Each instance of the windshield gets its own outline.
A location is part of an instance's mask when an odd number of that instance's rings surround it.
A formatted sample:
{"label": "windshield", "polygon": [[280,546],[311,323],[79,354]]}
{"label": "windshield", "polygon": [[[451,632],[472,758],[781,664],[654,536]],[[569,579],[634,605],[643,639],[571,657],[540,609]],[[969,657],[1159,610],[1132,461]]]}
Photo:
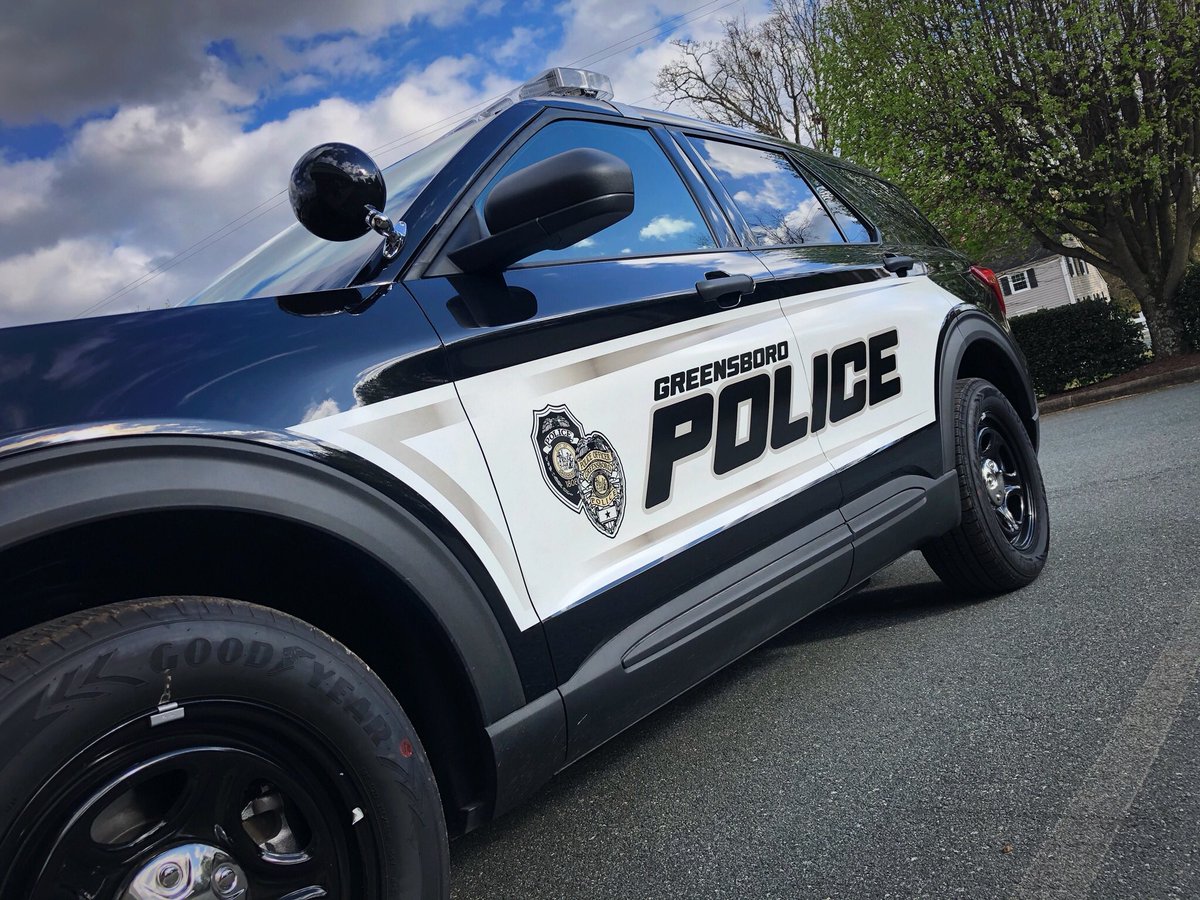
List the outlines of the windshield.
{"label": "windshield", "polygon": [[[351,241],[333,242],[317,238],[297,222],[258,248],[185,303],[192,305],[339,288],[349,284],[382,239],[373,232]],[[393,222],[401,221],[413,201],[432,179],[485,123],[482,119],[448,134],[383,170],[390,195],[384,210]]]}

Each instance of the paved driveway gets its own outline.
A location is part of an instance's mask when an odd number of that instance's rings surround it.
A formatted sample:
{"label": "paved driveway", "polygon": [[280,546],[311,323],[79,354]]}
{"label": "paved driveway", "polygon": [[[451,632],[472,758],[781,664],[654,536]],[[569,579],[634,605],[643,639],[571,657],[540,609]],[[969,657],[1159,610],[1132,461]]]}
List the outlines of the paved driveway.
{"label": "paved driveway", "polygon": [[564,773],[524,807],[452,847],[455,898],[843,897],[1200,897],[1200,487],[1200,384],[1052,415],[1044,421],[1042,458],[1052,506],[1051,559],[1039,582],[1021,593],[984,602],[964,602],[942,588],[918,554],[906,556],[843,605],[805,621]]}

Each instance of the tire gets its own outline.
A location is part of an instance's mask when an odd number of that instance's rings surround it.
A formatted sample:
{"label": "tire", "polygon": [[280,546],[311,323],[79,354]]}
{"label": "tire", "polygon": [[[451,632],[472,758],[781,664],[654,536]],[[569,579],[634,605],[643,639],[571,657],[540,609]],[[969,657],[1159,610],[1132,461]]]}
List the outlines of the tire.
{"label": "tire", "polygon": [[943,582],[957,591],[975,596],[989,596],[1016,590],[1033,582],[1044,567],[1048,554],[1050,525],[1045,487],[1035,451],[1018,415],[1006,398],[995,386],[983,379],[973,378],[956,381],[953,425],[961,509],[960,526],[922,548],[926,560]]}
{"label": "tire", "polygon": [[258,898],[292,896],[385,900],[448,897],[448,846],[440,799],[427,757],[408,718],[382,682],[362,661],[327,635],[289,616],[252,604],[211,598],[167,597],[115,604],[67,616],[4,640],[0,656],[0,900],[49,900],[61,897],[123,898],[131,880],[163,878],[185,896],[179,878],[198,878],[197,892],[210,897],[202,879],[226,879],[213,896]]}

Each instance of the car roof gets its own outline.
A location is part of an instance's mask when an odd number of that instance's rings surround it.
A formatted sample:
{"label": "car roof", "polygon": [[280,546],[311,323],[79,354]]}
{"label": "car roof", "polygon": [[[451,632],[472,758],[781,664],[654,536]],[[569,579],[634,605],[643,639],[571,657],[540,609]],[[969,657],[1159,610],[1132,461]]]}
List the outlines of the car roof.
{"label": "car roof", "polygon": [[560,108],[586,109],[600,113],[693,131],[775,145],[790,152],[798,153],[807,158],[832,166],[836,166],[881,180],[881,176],[863,167],[837,156],[776,137],[667,110],[647,108],[615,101],[606,101],[580,97],[533,97],[520,102]]}

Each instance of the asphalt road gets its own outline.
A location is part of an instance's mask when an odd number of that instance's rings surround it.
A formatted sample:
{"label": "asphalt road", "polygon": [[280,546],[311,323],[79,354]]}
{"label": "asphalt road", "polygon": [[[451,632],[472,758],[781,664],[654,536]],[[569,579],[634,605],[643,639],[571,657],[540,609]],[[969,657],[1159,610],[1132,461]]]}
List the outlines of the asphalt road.
{"label": "asphalt road", "polygon": [[1196,898],[1200,890],[1200,383],[1046,417],[1041,458],[1051,499],[1051,558],[1039,581],[1022,592],[984,602],[965,602],[943,588],[918,554],[905,557],[840,606],[808,619],[562,774],[524,807],[451,847],[455,898],[964,897]]}

